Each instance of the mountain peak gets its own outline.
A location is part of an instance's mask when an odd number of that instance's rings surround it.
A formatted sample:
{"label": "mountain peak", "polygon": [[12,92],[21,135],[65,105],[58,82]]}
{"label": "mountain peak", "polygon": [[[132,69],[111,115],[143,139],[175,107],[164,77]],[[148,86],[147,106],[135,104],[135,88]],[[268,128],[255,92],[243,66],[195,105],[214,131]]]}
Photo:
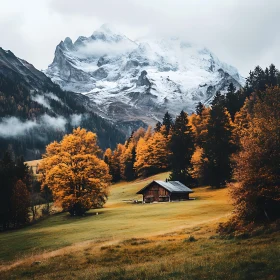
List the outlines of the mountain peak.
{"label": "mountain peak", "polygon": [[56,53],[57,58],[45,73],[66,90],[86,93],[95,104],[98,110],[102,111],[105,118],[117,121],[139,121],[150,124],[162,118],[167,109],[173,115],[179,114],[181,110],[192,112],[198,102],[210,103],[216,91],[224,92],[231,82],[239,89],[244,82],[235,68],[222,62],[208,50],[194,44],[183,41],[178,38],[144,38],[134,42],[124,35],[120,34],[115,28],[108,24],[104,24],[89,37],[80,37],[74,45],[76,52]]}
{"label": "mountain peak", "polygon": [[72,44],[72,42],[71,38],[67,37],[66,37],[64,41],[65,44]]}
{"label": "mountain peak", "polygon": [[71,39],[72,38],[66,37],[63,43],[69,50],[72,50],[74,46],[73,47],[73,43]]}
{"label": "mountain peak", "polygon": [[93,34],[96,32],[100,33],[104,33],[110,35],[121,35],[119,31],[112,25],[108,23],[104,23],[106,24],[101,25]]}
{"label": "mountain peak", "polygon": [[103,24],[101,27],[94,31],[91,37],[92,38],[107,41],[118,41],[122,40],[127,37],[126,36],[120,32],[113,26],[110,24]]}

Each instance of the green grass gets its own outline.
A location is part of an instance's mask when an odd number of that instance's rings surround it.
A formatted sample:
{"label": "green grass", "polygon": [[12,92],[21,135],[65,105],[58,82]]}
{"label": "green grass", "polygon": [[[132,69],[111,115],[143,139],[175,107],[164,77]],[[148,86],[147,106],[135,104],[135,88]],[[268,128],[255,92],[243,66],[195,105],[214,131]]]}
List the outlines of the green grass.
{"label": "green grass", "polygon": [[[141,197],[134,194],[152,179],[164,179],[168,174],[162,174],[146,180],[130,183],[122,183],[112,186],[109,200],[103,209],[89,211],[85,217],[70,217],[68,213],[57,214],[32,226],[16,231],[12,231],[0,234],[0,262],[11,261],[26,255],[39,253],[45,250],[53,250],[77,243],[90,240],[94,241],[119,240],[124,238],[141,237],[146,237],[176,230],[181,228],[194,226],[198,224],[213,220],[225,215],[230,212],[231,208],[227,200],[226,190],[213,191],[203,188],[197,189],[192,196],[197,198],[197,200],[191,201],[168,203],[148,204],[133,204],[122,201],[129,199],[141,199]],[[100,215],[95,215],[97,211]]]}
{"label": "green grass", "polygon": [[[280,266],[279,261],[280,255],[279,244],[280,238],[278,233],[267,234],[248,239],[236,239],[224,240],[213,236],[213,227],[206,225],[199,229],[183,230],[172,234],[168,234],[148,239],[130,239],[111,245],[99,247],[95,246],[88,246],[73,252],[67,252],[52,258],[45,259],[41,257],[41,263],[32,266],[34,259],[1,274],[3,279],[97,279],[103,280],[132,279],[225,279],[255,279],[279,279],[280,273]],[[195,237],[195,242],[186,241],[189,234]]]}
{"label": "green grass", "polygon": [[[111,193],[105,208],[91,211],[84,217],[70,217],[67,213],[57,214],[32,226],[16,231],[0,233],[0,257],[2,265],[1,279],[56,279],[206,279],[277,279],[280,272],[279,235],[275,233],[260,236],[248,239],[235,239],[227,240],[217,237],[216,229],[219,222],[227,220],[232,210],[228,195],[227,189],[213,190],[206,188],[197,188],[192,196],[197,200],[181,202],[150,204],[134,204],[128,203],[122,200],[142,199],[135,193],[153,179],[164,179],[169,175],[165,173],[144,180],[127,183],[120,183],[111,187]],[[31,265],[35,261],[42,261],[38,264]]]}

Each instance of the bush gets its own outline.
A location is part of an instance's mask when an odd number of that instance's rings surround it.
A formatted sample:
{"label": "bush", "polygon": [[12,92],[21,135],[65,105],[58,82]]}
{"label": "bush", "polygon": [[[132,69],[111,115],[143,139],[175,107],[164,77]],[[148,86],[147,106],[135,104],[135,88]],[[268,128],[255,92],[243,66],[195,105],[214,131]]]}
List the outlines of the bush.
{"label": "bush", "polygon": [[186,239],[185,238],[184,242],[194,242],[198,240],[196,239],[195,238],[195,237],[191,235]]}

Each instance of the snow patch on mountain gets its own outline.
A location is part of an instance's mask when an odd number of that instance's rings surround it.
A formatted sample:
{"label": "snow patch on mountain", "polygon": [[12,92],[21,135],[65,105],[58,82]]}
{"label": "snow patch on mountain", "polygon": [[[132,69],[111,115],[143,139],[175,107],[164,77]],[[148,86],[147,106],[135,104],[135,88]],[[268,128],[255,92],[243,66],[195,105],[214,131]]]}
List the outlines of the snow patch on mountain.
{"label": "snow patch on mountain", "polygon": [[45,72],[52,80],[66,90],[82,93],[89,96],[99,113],[104,117],[118,123],[129,121],[140,121],[150,124],[160,119],[167,110],[174,115],[178,114],[181,110],[192,112],[199,101],[209,104],[217,90],[224,92],[231,81],[239,89],[244,83],[244,78],[240,76],[236,68],[222,62],[209,50],[190,43],[177,38],[134,41],[107,25],[103,25],[89,37],[80,36],[74,43],[68,37],[57,46],[53,62]]}

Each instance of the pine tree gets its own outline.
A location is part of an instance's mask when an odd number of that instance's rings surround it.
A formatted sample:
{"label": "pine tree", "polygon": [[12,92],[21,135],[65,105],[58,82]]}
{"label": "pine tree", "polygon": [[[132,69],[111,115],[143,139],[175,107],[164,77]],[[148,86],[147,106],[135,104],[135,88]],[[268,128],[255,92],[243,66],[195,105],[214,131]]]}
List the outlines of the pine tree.
{"label": "pine tree", "polygon": [[199,102],[196,107],[196,114],[200,116],[201,116],[203,111],[205,107],[204,106],[201,102]]}
{"label": "pine tree", "polygon": [[30,198],[30,194],[27,189],[26,185],[20,180],[18,180],[14,186],[11,198],[11,222],[13,223],[14,227],[19,227],[17,226],[23,225],[29,222],[29,216]]}
{"label": "pine tree", "polygon": [[171,115],[167,112],[166,112],[163,118],[162,126],[163,125],[164,125],[166,129],[166,133],[165,136],[167,137],[169,134],[173,124],[173,121]]}
{"label": "pine tree", "polygon": [[210,112],[210,117],[207,126],[206,141],[202,144],[203,150],[201,165],[201,171],[202,181],[212,187],[217,188],[225,186],[226,182],[231,179],[232,172],[231,165],[231,156],[234,151],[235,147],[233,141],[233,125],[231,121],[229,113],[226,110],[223,105],[223,99],[219,100],[220,96],[219,94],[215,101]]}
{"label": "pine tree", "polygon": [[154,131],[156,132],[160,132],[162,126],[161,122],[158,121],[156,124]]}
{"label": "pine tree", "polygon": [[239,106],[238,100],[238,96],[236,93],[236,87],[232,84],[234,83],[230,83],[227,89],[227,91],[225,101],[226,104],[225,105],[231,116],[232,120],[234,120],[235,113],[240,109]]}
{"label": "pine tree", "polygon": [[275,67],[272,63],[268,69],[267,67],[264,71],[260,66],[255,67],[254,71],[250,71],[249,76],[246,80],[246,84],[244,88],[244,93],[245,97],[250,97],[251,93],[256,92],[256,93],[263,92],[265,91],[267,87],[280,85],[279,84],[279,72]]}
{"label": "pine tree", "polygon": [[227,92],[225,96],[225,106],[229,112],[231,116],[232,121],[234,121],[235,114],[239,111],[244,104],[245,100],[245,95],[243,90],[241,89],[237,91],[236,92],[236,87],[232,84],[234,83],[230,83],[227,89]]}
{"label": "pine tree", "polygon": [[268,84],[266,84],[270,87],[274,87],[279,85],[280,78],[279,76],[279,72],[276,68],[274,64],[272,64],[269,66],[268,75]]}
{"label": "pine tree", "polygon": [[125,144],[126,149],[132,141],[133,143],[133,136],[135,132],[133,131],[130,136],[125,143]]}
{"label": "pine tree", "polygon": [[10,227],[11,217],[11,198],[15,181],[15,164],[11,157],[10,153],[6,152],[3,158],[0,162],[0,217],[0,222],[3,229],[4,230],[9,228]]}
{"label": "pine tree", "polygon": [[217,105],[218,106],[226,107],[225,106],[225,96],[220,93],[222,92],[218,91],[217,91],[213,99],[212,104],[211,102],[212,107]]}
{"label": "pine tree", "polygon": [[[23,157],[17,158],[14,162],[13,156],[13,152],[9,148],[0,162],[0,223],[0,227],[5,230],[12,226],[16,227],[22,223],[15,222],[14,218],[15,208],[16,204],[12,204],[12,198],[15,192],[16,182],[20,180],[24,185],[30,184],[28,173],[28,168],[24,161]],[[22,215],[18,212],[17,210],[17,215]]]}
{"label": "pine tree", "polygon": [[191,175],[192,167],[191,159],[195,149],[194,140],[194,134],[189,124],[187,112],[186,114],[183,110],[176,119],[174,124],[170,141],[170,153],[171,171],[170,180],[176,180],[189,185],[194,183]]}
{"label": "pine tree", "polygon": [[136,148],[133,142],[130,142],[130,143],[126,149],[123,153],[120,160],[121,164],[121,178],[127,181],[131,181],[135,178],[135,174],[134,165],[136,161]]}

